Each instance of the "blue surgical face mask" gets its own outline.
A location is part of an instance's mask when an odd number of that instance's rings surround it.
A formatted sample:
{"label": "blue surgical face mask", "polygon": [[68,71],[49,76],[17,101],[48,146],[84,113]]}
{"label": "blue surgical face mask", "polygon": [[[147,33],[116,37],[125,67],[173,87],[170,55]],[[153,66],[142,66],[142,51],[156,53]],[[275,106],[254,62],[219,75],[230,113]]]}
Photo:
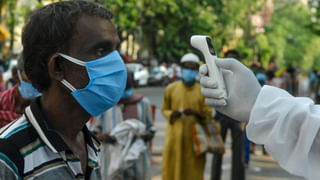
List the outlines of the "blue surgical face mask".
{"label": "blue surgical face mask", "polygon": [[198,72],[194,70],[188,69],[183,68],[182,71],[182,77],[184,82],[189,83],[195,82]]}
{"label": "blue surgical face mask", "polygon": [[133,88],[129,88],[125,90],[121,98],[122,99],[127,99],[131,97],[133,93]]}
{"label": "blue surgical face mask", "polygon": [[29,83],[23,80],[22,79],[20,71],[19,70],[17,71],[19,79],[21,83],[19,87],[18,88],[21,95],[24,99],[26,99],[31,100],[36,98],[37,97],[41,96],[42,94]]}
{"label": "blue surgical face mask", "polygon": [[93,116],[97,116],[101,114],[113,106],[116,105],[123,93],[126,85],[127,74],[126,67],[122,59],[117,51],[113,51],[105,56],[100,58],[96,60],[85,62],[66,55],[60,53],[59,55],[72,62],[81,66],[85,66],[90,80],[88,84],[85,88],[81,89],[75,89],[69,82],[64,79],[60,82],[72,91],[72,95],[77,101],[89,114]]}

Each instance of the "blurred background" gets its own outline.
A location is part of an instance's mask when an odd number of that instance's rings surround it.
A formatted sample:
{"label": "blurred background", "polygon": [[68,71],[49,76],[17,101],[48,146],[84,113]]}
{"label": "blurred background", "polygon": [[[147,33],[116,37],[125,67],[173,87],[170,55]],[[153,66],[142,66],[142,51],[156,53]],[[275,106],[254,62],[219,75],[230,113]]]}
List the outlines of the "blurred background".
{"label": "blurred background", "polygon": [[[154,108],[153,112],[157,133],[153,143],[153,180],[161,179],[161,156],[163,147],[166,122],[160,111],[162,104],[162,96],[165,88],[168,84],[181,78],[180,58],[187,52],[192,52],[198,54],[203,59],[202,55],[190,46],[190,37],[195,34],[206,35],[212,37],[216,52],[221,58],[228,50],[236,50],[239,54],[240,60],[254,71],[262,85],[271,77],[273,85],[287,90],[294,96],[308,96],[319,102],[320,98],[319,84],[320,56],[320,0],[91,0],[106,6],[114,12],[113,20],[117,27],[121,42],[119,46],[119,50],[129,69],[134,72],[135,91],[149,98]],[[0,0],[0,65],[4,66],[3,75],[3,81],[11,80],[11,70],[17,63],[17,56],[22,49],[21,42],[21,34],[26,17],[34,9],[56,1],[57,0]],[[276,180],[301,179],[290,175],[280,168],[271,156],[265,155],[262,147],[257,146],[256,152],[252,152],[250,166],[246,170],[248,179],[257,180],[271,179]],[[231,163],[230,136],[228,134],[226,144],[227,149],[222,167],[223,173],[222,179],[230,179]],[[205,178],[210,180],[210,170],[212,155],[208,153]]]}

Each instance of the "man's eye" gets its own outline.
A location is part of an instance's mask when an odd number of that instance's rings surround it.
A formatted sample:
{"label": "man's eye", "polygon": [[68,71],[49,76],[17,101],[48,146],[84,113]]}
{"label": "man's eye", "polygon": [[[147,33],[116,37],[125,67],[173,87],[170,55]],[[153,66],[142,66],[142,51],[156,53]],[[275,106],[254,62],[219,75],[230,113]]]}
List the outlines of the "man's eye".
{"label": "man's eye", "polygon": [[104,55],[105,51],[104,53],[104,48],[98,48],[96,52],[97,55],[100,56]]}

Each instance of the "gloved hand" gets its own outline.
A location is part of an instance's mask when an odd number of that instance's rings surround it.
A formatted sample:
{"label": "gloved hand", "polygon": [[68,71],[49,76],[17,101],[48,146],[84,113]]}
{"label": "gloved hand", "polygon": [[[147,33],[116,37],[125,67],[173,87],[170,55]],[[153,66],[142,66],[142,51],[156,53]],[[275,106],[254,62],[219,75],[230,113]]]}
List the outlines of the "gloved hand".
{"label": "gloved hand", "polygon": [[236,120],[241,121],[248,121],[249,119],[251,110],[260,91],[261,87],[252,71],[235,59],[231,58],[219,58],[215,61],[217,65],[222,71],[227,91],[227,98],[223,99],[221,90],[217,89],[217,82],[214,77],[208,77],[208,69],[206,64],[202,65],[199,71],[201,76],[200,81],[201,85],[203,86],[201,92],[206,98],[205,100],[208,105],[214,106],[216,110]]}

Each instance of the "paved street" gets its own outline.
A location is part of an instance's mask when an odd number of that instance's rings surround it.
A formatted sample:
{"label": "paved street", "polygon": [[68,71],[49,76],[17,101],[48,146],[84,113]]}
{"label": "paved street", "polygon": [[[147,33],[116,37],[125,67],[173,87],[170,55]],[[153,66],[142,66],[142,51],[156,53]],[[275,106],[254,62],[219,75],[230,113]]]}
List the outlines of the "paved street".
{"label": "paved street", "polygon": [[[161,180],[161,157],[164,141],[164,137],[166,125],[166,121],[162,115],[161,112],[162,96],[165,88],[155,87],[145,87],[134,90],[137,93],[142,94],[150,99],[151,103],[157,106],[156,115],[156,120],[155,124],[157,129],[157,133],[154,140],[153,151],[153,161],[156,163],[153,163],[153,180]],[[247,170],[247,180],[299,180],[303,179],[291,175],[286,172],[280,168],[278,164],[274,161],[272,157],[268,156],[263,156],[261,151],[261,147],[258,146],[256,154],[251,156],[251,162],[250,166]],[[223,175],[222,180],[230,180],[231,165],[230,134],[227,139],[226,148],[226,153],[224,156],[223,171]],[[210,172],[212,155],[208,153],[205,174],[205,180],[210,180]]]}

